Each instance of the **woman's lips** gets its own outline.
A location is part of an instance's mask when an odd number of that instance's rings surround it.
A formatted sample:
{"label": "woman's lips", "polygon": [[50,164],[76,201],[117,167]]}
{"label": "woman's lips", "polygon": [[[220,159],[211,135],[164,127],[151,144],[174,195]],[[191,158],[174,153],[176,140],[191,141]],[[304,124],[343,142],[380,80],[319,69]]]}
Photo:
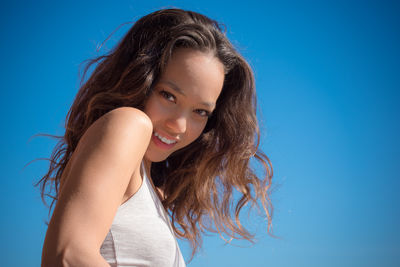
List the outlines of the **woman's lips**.
{"label": "woman's lips", "polygon": [[159,148],[167,150],[168,149],[170,149],[177,143],[175,142],[171,144],[168,144],[164,142],[158,137],[155,135],[155,131],[152,136],[152,139],[153,141]]}

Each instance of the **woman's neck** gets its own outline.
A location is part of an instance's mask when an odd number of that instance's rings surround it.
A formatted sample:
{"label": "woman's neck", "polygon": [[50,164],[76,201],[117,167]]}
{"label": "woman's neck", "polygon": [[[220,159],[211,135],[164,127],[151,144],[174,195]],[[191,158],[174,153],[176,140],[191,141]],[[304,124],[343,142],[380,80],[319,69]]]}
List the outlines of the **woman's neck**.
{"label": "woman's neck", "polygon": [[144,158],[143,159],[143,163],[146,174],[149,179],[151,179],[151,164],[152,162]]}
{"label": "woman's neck", "polygon": [[152,162],[144,158],[143,159],[144,170],[146,173],[147,177],[151,182],[151,184],[153,184],[155,190],[157,190],[159,194],[160,199],[163,200],[165,197],[162,187],[158,187],[154,186],[153,181],[152,183],[151,172],[151,166]]}

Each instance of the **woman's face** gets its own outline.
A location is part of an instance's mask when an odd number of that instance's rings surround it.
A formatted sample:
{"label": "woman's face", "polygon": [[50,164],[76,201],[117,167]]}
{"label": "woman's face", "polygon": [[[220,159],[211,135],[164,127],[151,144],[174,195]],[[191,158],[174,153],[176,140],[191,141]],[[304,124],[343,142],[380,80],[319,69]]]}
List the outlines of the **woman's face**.
{"label": "woman's face", "polygon": [[155,86],[145,106],[144,111],[149,117],[153,124],[153,134],[148,148],[145,155],[145,159],[151,162],[157,162],[165,160],[170,154],[188,145],[198,138],[204,129],[208,119],[215,108],[217,99],[222,89],[224,78],[224,69],[222,64],[217,58],[210,54],[191,49],[181,48],[174,52],[166,67],[165,71],[162,75],[159,82]]}

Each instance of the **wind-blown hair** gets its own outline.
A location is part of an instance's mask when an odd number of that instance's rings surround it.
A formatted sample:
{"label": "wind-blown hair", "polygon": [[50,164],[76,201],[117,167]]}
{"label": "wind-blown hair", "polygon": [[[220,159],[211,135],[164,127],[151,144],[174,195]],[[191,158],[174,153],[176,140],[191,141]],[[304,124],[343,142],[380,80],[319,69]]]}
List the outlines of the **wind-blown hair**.
{"label": "wind-blown hair", "polygon": [[[211,53],[222,62],[225,72],[224,84],[215,109],[208,121],[203,133],[191,144],[173,153],[164,161],[152,164],[151,175],[156,186],[162,186],[166,197],[161,201],[171,215],[173,228],[177,236],[189,240],[193,249],[193,255],[201,245],[201,233],[205,231],[216,231],[231,238],[252,240],[253,236],[240,224],[239,213],[246,204],[261,206],[267,215],[267,231],[271,233],[272,206],[269,197],[272,175],[272,169],[269,159],[259,149],[260,134],[256,116],[256,100],[254,76],[248,64],[232,45],[217,22],[197,13],[178,9],[166,9],[157,11],[143,17],[136,22],[116,47],[106,54],[88,62],[84,72],[84,78],[90,66],[96,66],[91,75],[82,85],[67,116],[64,136],[55,147],[51,156],[48,173],[35,185],[40,185],[42,200],[46,195],[53,199],[50,209],[58,198],[61,176],[80,139],[91,124],[104,114],[118,107],[129,106],[143,110],[146,101],[154,86],[158,81],[175,49],[180,48],[189,48]],[[263,177],[259,178],[249,163],[255,159],[263,169]],[[239,194],[239,198],[232,196],[235,191]]]}

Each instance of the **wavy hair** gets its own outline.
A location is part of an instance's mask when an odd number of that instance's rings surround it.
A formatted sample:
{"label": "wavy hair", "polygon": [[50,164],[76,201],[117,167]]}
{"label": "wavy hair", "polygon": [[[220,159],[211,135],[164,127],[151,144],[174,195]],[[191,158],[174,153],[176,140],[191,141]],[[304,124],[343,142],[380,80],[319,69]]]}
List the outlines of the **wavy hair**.
{"label": "wavy hair", "polygon": [[[256,100],[254,76],[250,67],[246,61],[235,49],[227,38],[220,24],[199,13],[177,9],[163,9],[147,15],[138,20],[116,46],[107,54],[88,61],[84,70],[81,87],[67,115],[64,135],[55,147],[51,156],[49,170],[37,183],[40,187],[42,199],[47,196],[52,198],[50,210],[58,198],[61,176],[81,137],[93,122],[106,113],[113,109],[124,106],[134,107],[143,110],[146,100],[163,72],[170,57],[176,48],[189,48],[211,53],[221,61],[225,70],[224,84],[215,109],[208,121],[203,133],[191,144],[171,154],[166,160],[152,164],[151,173],[155,186],[162,186],[166,197],[161,201],[171,216],[173,228],[178,237],[188,239],[192,247],[192,257],[201,245],[201,233],[206,231],[218,232],[223,239],[226,234],[229,238],[252,240],[253,236],[240,224],[239,213],[246,204],[263,208],[267,218],[267,231],[271,234],[272,205],[269,197],[272,177],[272,169],[269,158],[259,150],[260,135],[256,115]],[[255,159],[264,170],[262,177],[258,177],[250,164]],[[89,78],[83,81],[90,66],[96,66]],[[235,192],[239,193],[239,198],[232,196]]]}

